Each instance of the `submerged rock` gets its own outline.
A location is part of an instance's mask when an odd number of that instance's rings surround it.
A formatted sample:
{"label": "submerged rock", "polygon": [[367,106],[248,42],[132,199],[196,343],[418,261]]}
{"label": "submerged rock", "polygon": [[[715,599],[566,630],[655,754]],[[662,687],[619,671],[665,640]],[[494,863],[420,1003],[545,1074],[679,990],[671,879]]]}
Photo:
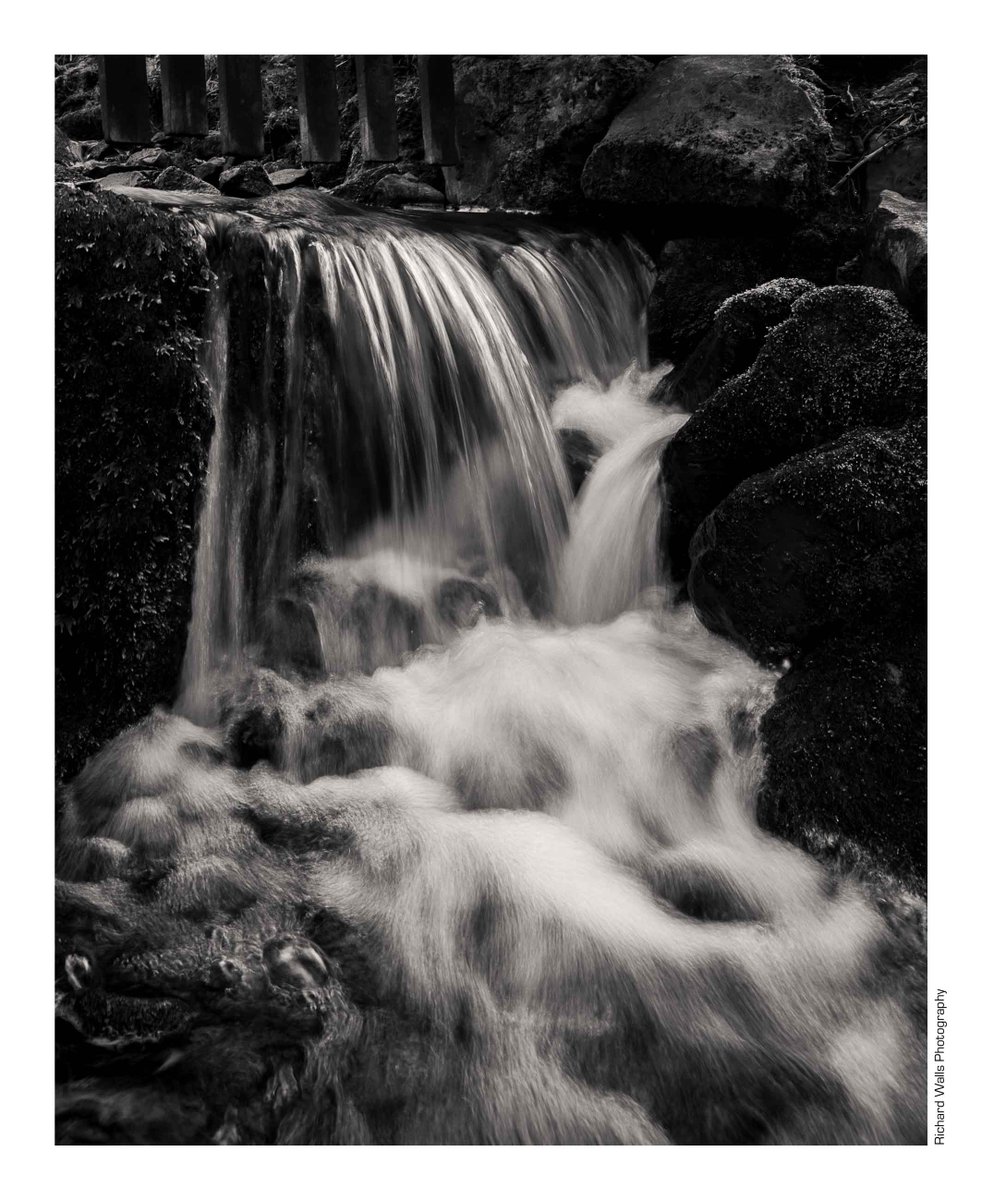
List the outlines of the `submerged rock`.
{"label": "submerged rock", "polygon": [[774,467],[793,456],[830,441],[853,428],[898,424],[924,405],[927,341],[891,293],[862,287],[838,286],[811,291],[795,301],[788,319],[769,331],[751,368],[723,384],[676,435],[666,448],[662,463],[666,502],[666,550],[674,576],[683,580],[689,572],[689,542],[701,522],[743,480]]}
{"label": "submerged rock", "polygon": [[801,70],[789,56],[674,56],[659,64],[645,89],[615,118],[602,141],[592,151],[583,170],[582,191],[593,200],[626,203],[715,205],[730,208],[764,208],[799,214],[813,207],[824,185],[826,156],[831,144],[831,132],[825,119],[822,93],[810,72]]}
{"label": "submerged rock", "polygon": [[857,430],[831,444],[790,459],[777,468],[744,481],[703,521],[691,542],[690,597],[704,625],[742,645],[759,659],[772,662],[793,658],[831,632],[886,611],[915,612],[921,610],[926,558],[926,431],[923,417],[894,430]]}
{"label": "submerged rock", "polygon": [[218,184],[222,194],[237,197],[259,197],[272,194],[275,190],[273,185],[261,164],[255,161],[249,161],[233,167],[221,173]]}
{"label": "submerged rock", "polygon": [[175,191],[201,193],[219,195],[219,189],[201,179],[196,175],[176,167],[172,166],[164,169],[156,178],[154,185],[157,189]]}
{"label": "submerged rock", "polygon": [[922,325],[926,322],[927,302],[927,209],[925,203],[908,199],[892,191],[882,191],[877,207],[870,220],[869,238],[862,273],[863,283],[891,289]]}

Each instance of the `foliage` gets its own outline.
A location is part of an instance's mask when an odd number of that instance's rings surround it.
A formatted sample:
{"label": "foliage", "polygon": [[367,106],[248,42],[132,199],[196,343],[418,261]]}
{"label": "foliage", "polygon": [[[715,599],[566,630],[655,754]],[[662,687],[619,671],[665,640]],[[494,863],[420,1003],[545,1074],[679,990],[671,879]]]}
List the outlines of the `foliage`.
{"label": "foliage", "polygon": [[210,414],[196,357],[209,276],[203,248],[187,221],[111,194],[91,195],[59,187],[56,202],[56,614],[57,764],[59,777],[71,775],[97,743],[171,695],[179,668],[189,614],[195,503],[202,477]]}

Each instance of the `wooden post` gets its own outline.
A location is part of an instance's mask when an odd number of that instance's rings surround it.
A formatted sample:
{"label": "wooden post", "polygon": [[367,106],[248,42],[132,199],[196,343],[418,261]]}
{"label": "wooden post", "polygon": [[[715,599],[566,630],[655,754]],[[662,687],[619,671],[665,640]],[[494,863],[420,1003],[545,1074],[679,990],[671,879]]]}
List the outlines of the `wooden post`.
{"label": "wooden post", "polygon": [[327,55],[297,55],[296,66],[301,139],[301,159],[303,163],[331,163],[341,161],[338,104],[334,57]]}
{"label": "wooden post", "polygon": [[220,108],[220,123],[223,153],[244,158],[260,158],[263,153],[263,113],[260,56],[218,55],[218,68]]}
{"label": "wooden post", "polygon": [[452,55],[421,55],[417,58],[420,87],[420,99],[425,158],[426,163],[438,165],[456,165],[460,162],[456,141],[455,103]]}
{"label": "wooden post", "polygon": [[208,133],[208,124],[206,104],[206,86],[204,57],[191,55],[160,55],[160,67],[164,132],[168,133],[201,136]]}
{"label": "wooden post", "polygon": [[398,160],[398,142],[392,56],[355,56],[362,153],[366,162],[392,162]]}
{"label": "wooden post", "polygon": [[151,136],[149,105],[145,56],[121,55],[98,56],[99,84],[103,131],[105,141],[115,144],[134,144],[149,143]]}

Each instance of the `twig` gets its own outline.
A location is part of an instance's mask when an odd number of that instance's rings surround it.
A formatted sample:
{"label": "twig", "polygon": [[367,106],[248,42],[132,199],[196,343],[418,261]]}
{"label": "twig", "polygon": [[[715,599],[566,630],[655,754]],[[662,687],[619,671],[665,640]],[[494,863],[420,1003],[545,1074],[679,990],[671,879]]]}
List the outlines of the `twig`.
{"label": "twig", "polygon": [[912,130],[907,131],[885,143],[861,159],[840,179],[829,189],[831,193],[836,192],[854,173],[888,149],[920,132],[925,127],[921,125]]}

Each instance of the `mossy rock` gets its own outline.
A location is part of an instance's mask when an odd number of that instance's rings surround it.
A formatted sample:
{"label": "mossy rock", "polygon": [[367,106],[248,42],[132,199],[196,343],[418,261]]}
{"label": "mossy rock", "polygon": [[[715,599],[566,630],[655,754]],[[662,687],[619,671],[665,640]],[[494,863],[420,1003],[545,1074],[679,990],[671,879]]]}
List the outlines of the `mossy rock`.
{"label": "mossy rock", "polygon": [[777,468],[742,482],[700,526],[691,543],[692,566],[688,582],[689,594],[704,625],[736,641],[759,659],[773,663],[796,658],[833,633],[859,620],[875,620],[893,610],[895,627],[919,632],[926,567],[926,421],[921,417],[895,430],[854,430],[832,444],[789,459]]}
{"label": "mossy rock", "polygon": [[211,415],[197,355],[210,276],[201,241],[188,221],[107,192],[92,194],[64,187],[56,190],[56,622],[57,770],[60,778],[73,774],[93,748],[158,702],[169,702],[178,674],[190,612],[196,502],[202,485]]}
{"label": "mossy rock", "polygon": [[856,428],[898,425],[924,406],[926,387],[926,340],[892,294],[866,287],[834,286],[806,293],[793,304],[788,319],[769,331],[755,360],[747,371],[724,383],[667,445],[662,466],[665,495],[665,542],[672,573],[680,582],[689,575],[689,543],[704,518],[742,481]]}
{"label": "mossy rock", "polygon": [[926,651],[923,620],[894,629],[885,621],[859,625],[823,643],[796,663],[778,684],[775,702],[761,722],[767,763],[758,803],[758,817],[765,828],[786,838],[848,874],[857,874],[874,886],[888,874],[896,875],[912,889],[923,892],[926,868]]}

